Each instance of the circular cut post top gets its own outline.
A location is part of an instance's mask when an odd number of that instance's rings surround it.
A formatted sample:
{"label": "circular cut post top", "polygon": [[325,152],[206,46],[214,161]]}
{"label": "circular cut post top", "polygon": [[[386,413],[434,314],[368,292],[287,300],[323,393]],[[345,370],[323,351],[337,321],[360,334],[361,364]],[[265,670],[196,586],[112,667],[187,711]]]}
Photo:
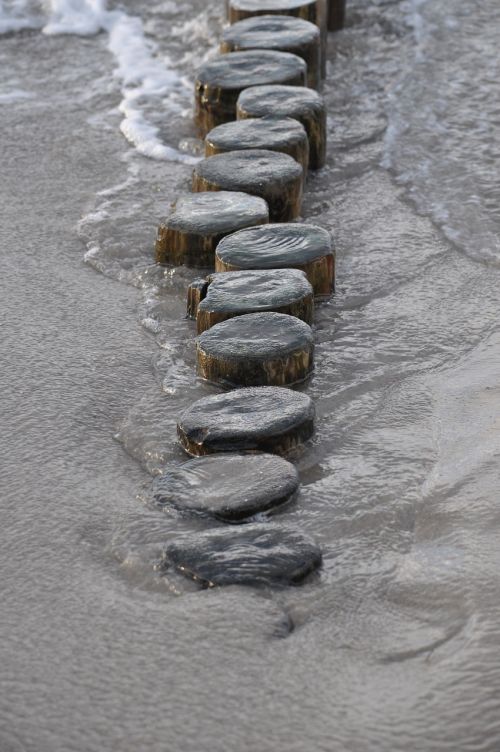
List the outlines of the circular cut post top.
{"label": "circular cut post top", "polygon": [[292,269],[287,269],[278,274],[271,270],[248,270],[231,273],[216,273],[210,276],[210,281],[206,297],[199,303],[199,310],[205,311],[215,311],[227,313],[259,312],[268,311],[300,301],[308,296],[312,296],[312,288],[303,271]]}
{"label": "circular cut post top", "polygon": [[318,87],[321,77],[321,59],[320,32],[317,25],[301,18],[284,15],[259,15],[246,18],[224,29],[220,48],[223,53],[256,49],[268,49],[285,51],[295,54],[304,59],[307,65],[307,81],[309,86]]}
{"label": "circular cut post top", "polygon": [[216,257],[230,266],[234,266],[240,269],[276,269],[304,265],[326,255],[333,255],[333,246],[330,234],[326,229],[310,224],[288,223],[278,223],[257,227],[247,228],[228,235],[219,242],[216,251]]}
{"label": "circular cut post top", "polygon": [[261,191],[264,184],[278,185],[302,178],[303,172],[302,167],[289,155],[262,149],[244,149],[237,151],[226,152],[209,157],[198,163],[194,169],[194,175],[215,186],[221,186],[221,190],[246,190],[254,196],[254,191]]}
{"label": "circular cut post top", "polygon": [[245,227],[267,222],[268,214],[268,207],[265,199],[242,192],[225,191],[191,194],[187,194],[178,198],[174,203],[166,222],[171,229],[183,232],[206,236],[218,235],[229,232],[236,226]]}
{"label": "circular cut post top", "polygon": [[262,586],[284,586],[298,583],[321,565],[321,550],[313,539],[294,528],[273,523],[255,523],[236,529],[214,530],[189,534],[168,545],[164,554],[164,567],[173,566],[180,572],[205,587],[233,585]]}
{"label": "circular cut post top", "polygon": [[326,111],[325,99],[316,91],[307,87],[274,85],[260,85],[247,88],[239,94],[237,105],[238,113],[246,117],[263,117],[270,115],[277,117],[292,117],[300,120],[303,115],[313,112],[322,113]]}
{"label": "circular cut post top", "polygon": [[183,413],[177,425],[178,436],[182,446],[191,455],[198,456],[219,452],[250,450],[268,451],[279,454],[284,454],[311,437],[314,429],[314,404],[308,395],[285,388],[272,387],[250,387],[201,398]]}
{"label": "circular cut post top", "polygon": [[316,42],[319,44],[320,32],[316,25],[303,19],[284,15],[260,15],[247,18],[228,27],[223,31],[222,44],[232,50],[267,49],[299,48],[304,45]]}
{"label": "circular cut post top", "polygon": [[211,516],[229,522],[238,522],[259,513],[269,511],[289,500],[299,486],[298,472],[291,463],[275,455],[267,454],[253,454],[230,453],[193,459],[168,471],[154,480],[153,491],[155,503],[162,508],[173,507],[181,511]]}
{"label": "circular cut post top", "polygon": [[292,13],[306,7],[317,5],[317,0],[230,0],[230,9],[237,11],[242,11],[254,14],[259,13],[267,13],[271,12],[278,13]]}
{"label": "circular cut post top", "polygon": [[285,358],[295,351],[309,350],[313,347],[314,337],[310,326],[296,317],[273,312],[267,312],[242,315],[217,324],[201,334],[197,339],[197,343],[204,353],[222,359],[246,361]]}
{"label": "circular cut post top", "polygon": [[220,55],[204,64],[197,70],[196,77],[198,85],[205,85],[214,88],[238,92],[249,86],[262,85],[273,83],[285,83],[295,78],[306,80],[306,64],[303,59],[294,54],[280,51],[262,50],[252,50],[250,51],[236,52],[229,55]]}
{"label": "circular cut post top", "polygon": [[223,190],[242,191],[265,198],[269,206],[270,218],[275,221],[290,221],[299,216],[302,198],[303,170],[301,165],[288,155],[280,152],[260,149],[244,149],[214,155],[203,160],[194,167],[192,185],[194,192]]}
{"label": "circular cut post top", "polygon": [[291,118],[277,118],[270,115],[263,118],[256,118],[234,121],[217,126],[208,133],[205,139],[206,151],[207,156],[230,151],[254,149],[276,151],[286,153],[291,156],[302,165],[303,171],[307,170],[309,155],[309,144],[307,134],[303,126],[298,120]]}

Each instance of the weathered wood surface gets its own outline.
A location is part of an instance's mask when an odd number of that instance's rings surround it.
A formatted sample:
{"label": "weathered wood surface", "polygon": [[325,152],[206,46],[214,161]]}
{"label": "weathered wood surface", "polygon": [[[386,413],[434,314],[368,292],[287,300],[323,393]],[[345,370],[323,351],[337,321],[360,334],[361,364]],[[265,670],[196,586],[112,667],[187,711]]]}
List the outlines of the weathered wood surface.
{"label": "weathered wood surface", "polygon": [[229,235],[222,239],[216,248],[215,265],[216,272],[229,272],[256,269],[272,269],[295,268],[304,271],[312,287],[316,297],[327,297],[334,291],[335,281],[335,254],[330,233],[324,229],[314,225],[298,223],[280,223],[245,229]]}
{"label": "weathered wood surface", "polygon": [[295,316],[310,325],[314,315],[314,295],[313,290],[304,273],[294,269],[282,269],[278,275],[272,270],[246,270],[239,272],[211,274],[207,279],[208,285],[196,311],[197,331],[201,333],[216,324],[231,318],[245,314],[271,311]]}
{"label": "weathered wood surface", "polygon": [[309,140],[309,167],[314,170],[319,169],[325,165],[326,159],[327,134],[326,125],[326,106],[323,97],[311,88],[274,85],[263,85],[246,88],[238,97],[236,111],[237,119],[254,118],[269,116],[294,118],[301,122],[307,132]]}
{"label": "weathered wood surface", "polygon": [[205,153],[207,157],[234,150],[261,149],[275,151],[287,154],[293,158],[302,166],[304,175],[307,174],[309,159],[309,141],[304,126],[294,118],[278,118],[271,116],[262,118],[255,118],[234,121],[220,125],[210,131],[205,138]]}
{"label": "weathered wood surface", "polygon": [[235,119],[236,103],[239,93],[246,88],[254,85],[275,84],[305,86],[307,77],[307,66],[303,59],[290,53],[267,50],[236,52],[229,55],[222,55],[202,65],[197,71],[195,86],[195,123],[202,138],[215,126]]}
{"label": "weathered wood surface", "polygon": [[296,317],[272,312],[266,312],[238,316],[220,323],[203,332],[197,339],[197,355],[198,369],[201,376],[211,382],[225,386],[289,386],[303,381],[311,375],[313,369],[314,339],[311,327]]}
{"label": "weathered wood surface", "polygon": [[220,452],[251,450],[275,453],[283,456],[313,436],[315,410],[311,398],[305,394],[281,387],[248,387],[202,398],[196,402],[181,415],[177,427],[178,438],[185,451],[192,456],[200,456]]}
{"label": "weathered wood surface", "polygon": [[227,152],[206,158],[196,165],[193,171],[192,188],[193,192],[216,191],[242,191],[262,198],[268,203],[270,220],[277,222],[294,220],[300,215],[303,189],[303,170],[300,164],[287,154],[260,149],[252,149]]}
{"label": "weathered wood surface", "polygon": [[317,89],[321,80],[321,46],[320,31],[317,25],[303,19],[284,15],[260,15],[247,18],[230,26],[224,30],[220,47],[222,53],[255,49],[269,49],[293,53],[304,59],[307,65],[307,86]]}
{"label": "weathered wood surface", "polygon": [[227,522],[239,522],[254,515],[272,511],[288,502],[297,491],[299,484],[298,473],[294,465],[282,458],[272,454],[238,453],[218,454],[193,459],[173,468],[155,479],[153,486],[154,502],[161,508],[174,508],[182,512],[209,516]]}
{"label": "weathered wood surface", "polygon": [[328,5],[327,26],[329,31],[336,31],[342,29],[345,23],[346,0],[328,0]]}
{"label": "weathered wood surface", "polygon": [[242,228],[269,222],[268,206],[264,199],[241,192],[220,191],[216,193],[189,194],[179,197],[173,205],[169,217],[158,227],[155,248],[157,263],[177,265],[184,264],[191,266],[209,268],[214,266],[215,249],[219,241],[226,235]]}
{"label": "weathered wood surface", "polygon": [[203,587],[237,585],[275,587],[297,584],[321,565],[322,557],[320,548],[314,540],[297,529],[275,523],[254,523],[235,529],[219,529],[184,535],[167,546],[164,554],[163,569],[174,568]]}

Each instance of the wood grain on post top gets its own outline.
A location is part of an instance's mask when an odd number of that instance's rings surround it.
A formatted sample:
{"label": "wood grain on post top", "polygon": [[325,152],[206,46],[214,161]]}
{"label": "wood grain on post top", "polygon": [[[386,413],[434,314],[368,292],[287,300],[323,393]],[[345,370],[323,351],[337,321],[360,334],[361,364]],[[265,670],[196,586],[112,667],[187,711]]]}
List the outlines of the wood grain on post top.
{"label": "wood grain on post top", "polygon": [[215,267],[217,272],[229,272],[247,269],[272,269],[295,268],[304,271],[314,291],[315,297],[325,297],[330,295],[334,289],[335,279],[335,255],[330,234],[324,229],[311,224],[284,223],[280,224],[270,224],[238,231],[223,238],[216,248]]}
{"label": "wood grain on post top", "polygon": [[276,118],[269,115],[264,118],[249,119],[234,121],[220,125],[210,131],[205,138],[205,156],[209,156],[230,151],[246,149],[262,149],[281,152],[293,157],[302,167],[305,175],[308,169],[309,159],[309,141],[306,131],[300,122],[291,118]]}
{"label": "wood grain on post top", "polygon": [[277,117],[291,117],[300,121],[308,134],[309,141],[309,168],[313,170],[322,168],[326,161],[327,132],[326,127],[326,108],[324,99],[317,91],[304,87],[271,85],[249,87],[242,92],[238,98],[236,112],[238,120],[250,118],[257,118],[271,115]]}
{"label": "wood grain on post top", "polygon": [[249,17],[224,29],[220,49],[221,53],[227,53],[238,51],[261,49],[269,49],[293,53],[304,59],[307,65],[307,85],[313,88],[318,88],[321,78],[321,56],[320,31],[317,25],[303,19],[289,16],[273,15],[262,15]]}
{"label": "wood grain on post top", "polygon": [[155,249],[157,262],[177,265],[184,264],[202,267],[213,267],[216,246],[224,236],[241,228],[269,222],[269,213],[267,203],[263,199],[240,192],[221,191],[216,193],[188,194],[180,197],[174,203],[168,217],[158,228]]}
{"label": "wood grain on post top", "polygon": [[254,51],[254,50],[221,55],[201,66],[197,71],[195,86],[195,123],[202,138],[215,126],[235,119],[236,103],[239,93],[245,88],[256,85],[275,84],[305,86],[307,77],[307,66],[303,59],[291,53],[268,50]]}
{"label": "wood grain on post top", "polygon": [[269,207],[269,218],[274,221],[291,221],[300,215],[302,199],[303,181],[303,170],[300,164],[286,154],[269,150],[252,149],[221,153],[203,160],[194,167],[191,189],[195,192],[224,190],[229,191],[242,191],[265,199]]}

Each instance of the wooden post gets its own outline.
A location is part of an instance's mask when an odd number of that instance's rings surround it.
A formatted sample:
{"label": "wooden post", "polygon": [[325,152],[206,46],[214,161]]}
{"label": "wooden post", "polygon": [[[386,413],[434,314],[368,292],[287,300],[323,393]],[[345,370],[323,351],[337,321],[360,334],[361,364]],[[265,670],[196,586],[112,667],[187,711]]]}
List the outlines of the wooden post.
{"label": "wooden post", "polygon": [[253,269],[273,269],[294,268],[304,271],[314,291],[315,297],[327,297],[334,291],[335,279],[335,254],[330,233],[324,229],[311,224],[283,223],[245,229],[229,235],[222,239],[216,248],[215,267],[217,272],[229,272]]}
{"label": "wooden post", "polygon": [[321,43],[321,74],[324,78],[326,71],[327,16],[327,0],[230,0],[229,7],[229,22],[233,24],[247,18],[259,15],[288,15],[304,19],[318,26],[320,31]]}
{"label": "wooden post", "polygon": [[271,116],[263,118],[239,120],[217,126],[205,137],[205,153],[207,157],[230,151],[245,149],[264,149],[284,153],[294,158],[303,167],[303,175],[307,174],[309,159],[309,141],[306,131],[300,122],[292,118],[276,118]]}
{"label": "wooden post", "polygon": [[203,160],[195,166],[192,179],[192,188],[193,192],[216,191],[240,191],[264,198],[269,207],[269,218],[274,221],[291,221],[300,215],[302,199],[303,181],[303,171],[301,166],[291,157],[286,154],[265,150],[254,149],[228,152],[216,155]]}
{"label": "wooden post", "polygon": [[215,247],[224,236],[241,228],[268,222],[269,216],[267,204],[263,199],[240,192],[221,191],[217,193],[190,194],[179,197],[173,205],[169,216],[158,228],[155,248],[157,263],[182,264],[199,267],[210,268],[214,266]]}
{"label": "wooden post", "polygon": [[303,19],[282,15],[264,15],[249,17],[224,29],[220,49],[221,53],[260,49],[269,49],[293,53],[304,59],[307,65],[307,86],[318,89],[321,79],[321,46],[320,31],[317,25]]}
{"label": "wooden post", "polygon": [[314,339],[311,327],[296,317],[272,312],[266,312],[237,316],[216,325],[201,334],[197,339],[197,354],[198,370],[201,376],[210,382],[228,387],[241,386],[289,386],[302,382],[311,375],[313,367]]}
{"label": "wooden post", "polygon": [[237,451],[269,451],[283,456],[310,438],[313,434],[315,410],[311,398],[304,393],[281,387],[248,387],[205,397],[197,401],[182,414],[177,425],[178,438],[183,449],[192,456],[201,456],[218,452]]}
{"label": "wooden post", "polygon": [[154,504],[161,509],[175,509],[182,513],[207,516],[226,522],[239,522],[257,514],[270,513],[290,501],[298,489],[299,477],[295,466],[283,458],[271,454],[227,453],[196,458],[171,468],[164,474],[155,478],[153,485]]}
{"label": "wooden post", "polygon": [[346,0],[328,0],[328,31],[336,31],[341,29],[344,27],[346,6]]}
{"label": "wooden post", "polygon": [[197,72],[195,86],[195,123],[202,138],[215,126],[235,119],[236,103],[239,93],[246,87],[263,84],[276,84],[306,86],[307,66],[303,59],[290,53],[267,50],[238,52],[227,55],[222,55],[202,65]]}
{"label": "wooden post", "polygon": [[326,125],[326,108],[324,100],[317,92],[309,88],[273,85],[249,87],[239,95],[237,102],[237,119],[256,118],[272,115],[276,117],[291,117],[300,121],[308,134],[309,142],[309,168],[313,170],[319,169],[325,165],[327,136]]}
{"label": "wooden post", "polygon": [[199,334],[222,321],[245,314],[269,311],[295,316],[308,324],[312,324],[314,312],[314,297],[312,288],[303,272],[295,269],[282,269],[278,274],[272,270],[259,270],[212,274],[207,278],[208,286],[204,291],[196,312],[197,330]]}
{"label": "wooden post", "polygon": [[259,587],[280,587],[299,583],[321,565],[322,557],[321,550],[314,540],[295,528],[261,521],[233,529],[216,529],[184,535],[170,542],[165,550],[162,565],[164,569],[175,568],[178,572],[204,588],[233,585]]}

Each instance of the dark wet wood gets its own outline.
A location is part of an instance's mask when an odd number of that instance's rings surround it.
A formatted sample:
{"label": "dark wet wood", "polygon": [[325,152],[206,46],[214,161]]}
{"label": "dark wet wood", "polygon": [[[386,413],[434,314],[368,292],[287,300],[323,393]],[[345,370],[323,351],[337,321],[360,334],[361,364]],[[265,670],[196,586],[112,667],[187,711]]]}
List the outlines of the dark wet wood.
{"label": "dark wet wood", "polygon": [[268,207],[263,199],[240,192],[222,191],[218,193],[190,194],[179,197],[173,205],[169,216],[158,228],[155,249],[157,263],[177,265],[184,264],[191,266],[206,268],[213,268],[214,264],[215,249],[218,243],[224,236],[241,228],[266,223],[269,219]]}
{"label": "dark wet wood", "polygon": [[219,529],[184,535],[167,546],[162,564],[164,571],[171,566],[203,587],[235,585],[274,587],[297,584],[321,565],[322,557],[320,548],[314,540],[297,529],[272,523],[254,523],[235,529]]}
{"label": "dark wet wood", "polygon": [[202,65],[197,71],[195,86],[195,124],[202,138],[215,126],[235,119],[236,103],[239,93],[249,86],[268,84],[306,86],[307,67],[303,59],[290,53],[267,50],[253,51],[237,52],[227,55],[222,55]]}
{"label": "dark wet wood", "polygon": [[196,319],[196,315],[200,302],[206,295],[208,286],[208,282],[206,278],[199,278],[190,283],[187,292],[187,315],[189,318]]}
{"label": "dark wet wood", "polygon": [[345,22],[346,0],[328,0],[328,31],[336,31],[342,29],[344,26]]}
{"label": "dark wet wood", "polygon": [[295,316],[310,325],[314,315],[314,295],[313,290],[303,272],[293,269],[282,269],[278,275],[273,270],[248,270],[226,274],[214,274],[209,276],[205,296],[199,303],[196,316],[198,334],[216,324],[239,315],[271,311]]}
{"label": "dark wet wood", "polygon": [[235,390],[202,398],[189,407],[180,417],[177,427],[178,438],[185,451],[192,456],[200,456],[220,452],[246,451],[250,450],[275,453],[283,456],[313,436],[315,414],[313,402],[307,394],[280,387],[244,387]]}
{"label": "dark wet wood", "polygon": [[197,164],[193,171],[192,188],[193,192],[216,191],[241,191],[263,198],[269,206],[269,216],[272,221],[279,222],[291,221],[300,215],[302,201],[303,181],[303,169],[293,158],[286,154],[260,149],[252,149],[227,152],[210,157]]}
{"label": "dark wet wood", "polygon": [[298,223],[280,223],[245,229],[227,236],[217,246],[215,260],[216,272],[230,272],[254,269],[272,269],[295,268],[304,271],[313,289],[315,296],[321,298],[329,296],[335,289],[335,254],[330,234],[324,229],[313,225]]}
{"label": "dark wet wood", "polygon": [[261,149],[275,151],[287,154],[293,158],[302,166],[304,176],[307,172],[309,161],[309,142],[307,134],[302,124],[293,118],[277,118],[270,116],[263,118],[256,118],[234,121],[218,126],[207,134],[205,141],[205,153],[207,157],[230,151],[246,149]]}
{"label": "dark wet wood", "polygon": [[314,170],[319,169],[325,165],[326,159],[327,134],[326,125],[326,106],[323,97],[310,88],[272,85],[250,87],[241,93],[237,102],[237,116],[238,120],[249,118],[259,118],[267,116],[284,117],[291,117],[301,122],[307,133],[309,140],[309,167]]}
{"label": "dark wet wood", "polygon": [[289,386],[303,381],[311,375],[313,367],[314,339],[311,327],[295,317],[271,312],[237,316],[214,326],[200,335],[197,340],[197,354],[198,370],[201,376],[211,382],[225,386]]}
{"label": "dark wet wood", "polygon": [[223,33],[220,49],[221,53],[260,49],[269,49],[293,53],[304,59],[307,65],[307,86],[317,89],[321,80],[321,44],[320,31],[317,25],[303,19],[284,15],[259,15],[247,18],[226,28]]}
{"label": "dark wet wood", "polygon": [[182,512],[213,517],[226,522],[239,522],[257,514],[273,511],[289,501],[297,491],[299,484],[298,473],[294,465],[282,458],[272,454],[228,453],[197,458],[170,469],[163,475],[156,478],[153,485],[154,503],[162,509],[172,507]]}

